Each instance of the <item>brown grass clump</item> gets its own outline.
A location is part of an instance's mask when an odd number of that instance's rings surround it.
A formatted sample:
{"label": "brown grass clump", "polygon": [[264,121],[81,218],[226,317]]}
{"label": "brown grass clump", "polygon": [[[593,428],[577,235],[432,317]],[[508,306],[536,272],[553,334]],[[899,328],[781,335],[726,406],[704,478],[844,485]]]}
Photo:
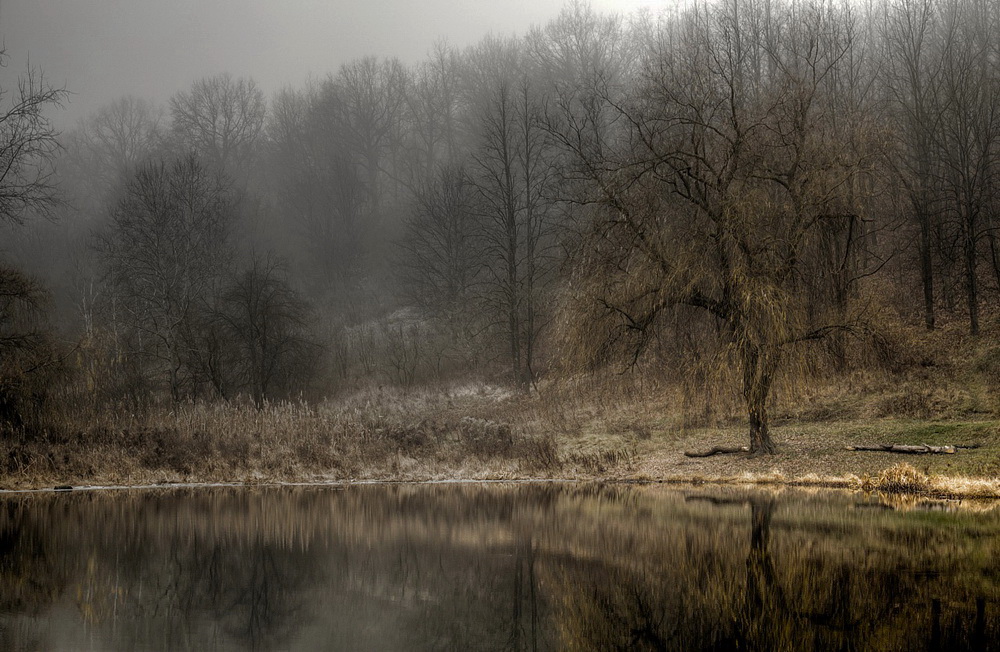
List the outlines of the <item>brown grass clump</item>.
{"label": "brown grass clump", "polygon": [[588,475],[602,475],[621,470],[628,472],[634,471],[635,467],[636,451],[630,448],[620,448],[582,453],[572,453],[566,456],[564,463],[568,468],[573,469]]}
{"label": "brown grass clump", "polygon": [[899,463],[882,471],[875,477],[867,477],[862,479],[862,488],[866,491],[877,491],[887,493],[900,493],[923,494],[929,493],[932,488],[931,480],[927,475],[906,463]]}
{"label": "brown grass clump", "polygon": [[956,497],[977,499],[994,499],[1000,497],[1000,479],[956,477],[940,475],[928,475],[906,463],[900,463],[883,470],[876,476],[864,476],[859,483],[859,487],[865,491],[892,494],[907,494],[917,496]]}
{"label": "brown grass clump", "polygon": [[1000,479],[956,477],[948,477],[934,476],[932,480],[932,491],[935,495],[949,497],[956,497],[991,500],[1000,498]]}

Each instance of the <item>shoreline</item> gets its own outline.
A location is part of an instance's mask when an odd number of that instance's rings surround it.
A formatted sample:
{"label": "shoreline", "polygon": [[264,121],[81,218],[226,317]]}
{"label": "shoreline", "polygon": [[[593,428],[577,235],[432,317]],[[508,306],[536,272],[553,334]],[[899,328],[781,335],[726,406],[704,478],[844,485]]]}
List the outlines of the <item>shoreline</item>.
{"label": "shoreline", "polygon": [[[850,491],[857,493],[945,500],[973,500],[1000,502],[1000,479],[993,478],[926,476],[905,463],[889,468],[878,477],[838,476],[823,477],[812,474],[795,477],[786,477],[771,473],[745,473],[738,476],[671,476],[656,478],[625,474],[608,476],[538,477],[397,477],[334,479],[269,479],[141,482],[129,484],[87,484],[85,480],[53,486],[0,487],[0,495],[23,495],[53,493],[138,491],[174,489],[324,487],[345,489],[356,486],[423,485],[556,484],[593,484],[699,486],[813,489]],[[899,474],[906,475],[906,482],[899,483]]]}
{"label": "shoreline", "polygon": [[[774,455],[725,454],[689,458],[684,452],[746,446],[746,426],[738,418],[716,425],[686,426],[661,401],[631,397],[611,404],[588,392],[572,400],[555,396],[496,396],[429,392],[368,392],[327,404],[278,404],[259,410],[245,405],[195,404],[139,415],[105,412],[31,432],[16,432],[0,438],[0,491],[54,490],[55,486],[148,487],[225,485],[486,482],[615,482],[830,488],[932,497],[1000,499],[1000,417],[994,415],[912,417],[772,418],[771,433],[779,448]],[[950,454],[901,454],[871,447],[889,443],[904,449],[949,449]]]}

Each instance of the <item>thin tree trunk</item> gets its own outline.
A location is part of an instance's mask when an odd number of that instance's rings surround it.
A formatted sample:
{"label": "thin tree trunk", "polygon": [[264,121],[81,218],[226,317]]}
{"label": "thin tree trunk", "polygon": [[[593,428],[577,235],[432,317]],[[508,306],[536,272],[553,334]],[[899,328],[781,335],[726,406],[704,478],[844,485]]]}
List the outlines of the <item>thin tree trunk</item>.
{"label": "thin tree trunk", "polygon": [[967,298],[970,329],[970,334],[976,337],[979,333],[978,296],[978,284],[976,276],[976,251],[974,234],[972,231],[973,226],[971,223],[968,227],[970,231],[966,236],[966,240],[964,249],[965,257]]}
{"label": "thin tree trunk", "polygon": [[934,234],[937,244],[939,265],[938,276],[940,281],[941,295],[946,310],[949,314],[955,310],[955,298],[953,265],[957,257],[954,253],[954,248],[949,246],[941,224],[939,222],[934,230]]}
{"label": "thin tree trunk", "polygon": [[519,330],[519,322],[515,304],[508,307],[508,323],[511,367],[515,382],[520,385],[522,380],[520,343]]}
{"label": "thin tree trunk", "polygon": [[931,229],[930,216],[925,205],[918,208],[920,227],[920,255],[921,271],[924,299],[924,318],[926,330],[931,330],[935,329],[934,295]]}

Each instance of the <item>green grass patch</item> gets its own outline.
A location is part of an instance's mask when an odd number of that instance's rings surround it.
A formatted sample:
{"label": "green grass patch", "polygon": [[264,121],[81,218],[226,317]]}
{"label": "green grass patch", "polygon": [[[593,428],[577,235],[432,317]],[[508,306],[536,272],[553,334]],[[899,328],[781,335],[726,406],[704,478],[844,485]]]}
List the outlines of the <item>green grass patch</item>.
{"label": "green grass patch", "polygon": [[878,420],[844,429],[844,433],[853,441],[859,443],[880,443],[946,445],[963,445],[980,444],[984,446],[1000,443],[1000,421],[995,420],[977,421],[935,421],[913,420]]}
{"label": "green grass patch", "polygon": [[996,441],[1000,432],[1000,421],[976,421],[974,422],[917,422],[905,424],[896,434],[904,439],[898,443],[924,443],[932,445],[940,445],[955,444],[968,445],[977,443],[985,445],[990,442]]}

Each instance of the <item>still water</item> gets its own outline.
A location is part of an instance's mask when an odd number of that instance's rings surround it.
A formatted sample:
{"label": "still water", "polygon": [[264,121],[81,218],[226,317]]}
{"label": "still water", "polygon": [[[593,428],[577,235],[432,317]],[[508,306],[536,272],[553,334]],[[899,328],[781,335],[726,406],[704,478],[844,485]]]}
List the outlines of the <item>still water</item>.
{"label": "still water", "polygon": [[415,485],[273,488],[208,488],[0,495],[0,649],[49,650],[233,649],[454,650],[500,649],[843,650],[1000,650],[1000,510],[987,505],[885,501],[851,493],[548,484],[542,485]]}

